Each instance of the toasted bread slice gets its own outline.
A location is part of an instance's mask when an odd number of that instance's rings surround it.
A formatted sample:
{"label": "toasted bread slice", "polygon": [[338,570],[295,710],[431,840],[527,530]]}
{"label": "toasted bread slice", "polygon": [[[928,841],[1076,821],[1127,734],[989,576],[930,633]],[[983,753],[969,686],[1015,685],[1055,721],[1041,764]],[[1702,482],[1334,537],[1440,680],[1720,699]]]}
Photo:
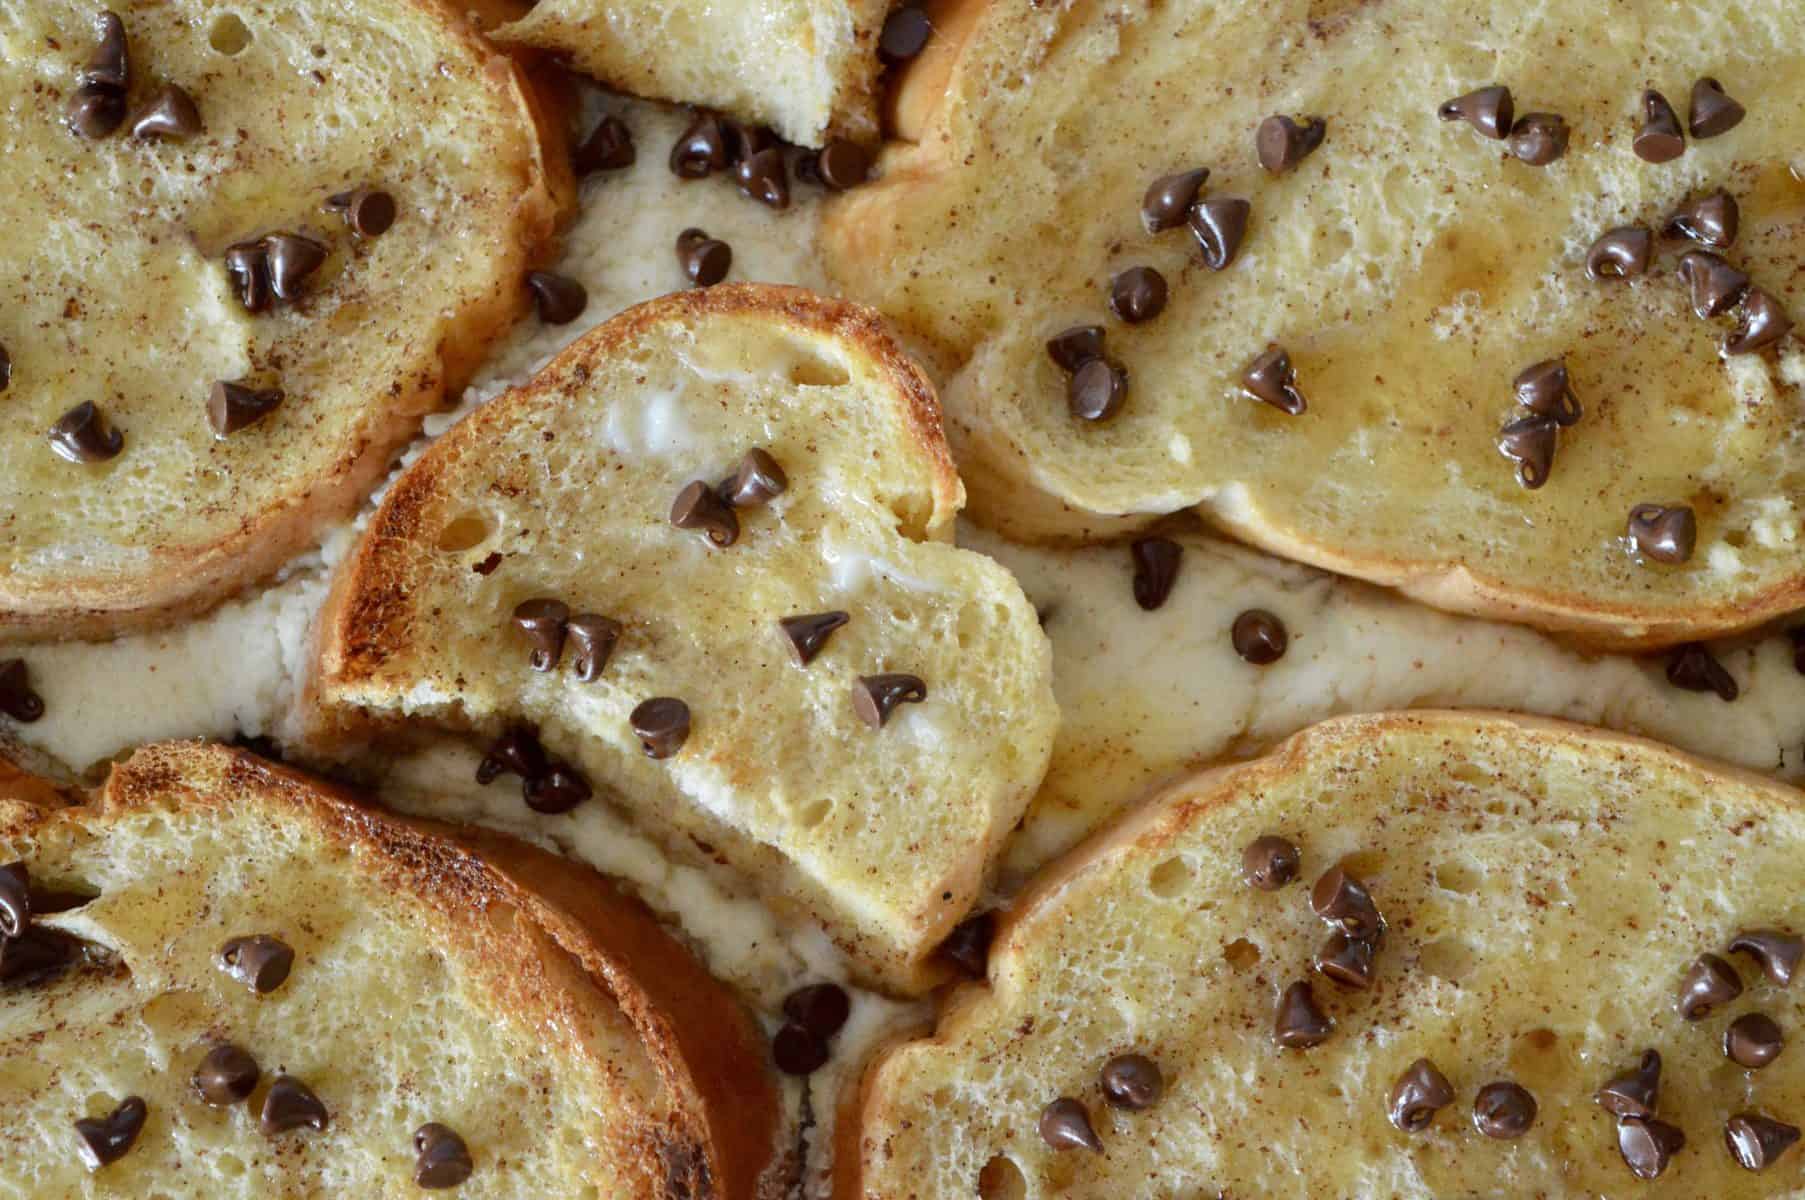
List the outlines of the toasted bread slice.
{"label": "toasted bread slice", "polygon": [[[122,126],[103,138],[77,137],[66,121],[96,49],[96,6],[76,0],[35,0],[0,11],[0,90],[10,98],[1,138],[9,165],[0,182],[6,254],[0,257],[0,341],[11,367],[1,412],[0,638],[100,636],[200,608],[263,576],[314,542],[323,524],[345,517],[448,389],[454,392],[529,300],[522,276],[569,193],[568,168],[544,152],[535,103],[513,67],[437,0],[378,0],[374,4],[256,3],[225,9],[196,0],[133,6],[122,17],[129,73]],[[307,236],[328,253],[311,273],[284,271],[292,299],[251,314],[227,273],[227,249],[280,231]],[[283,395],[274,410],[222,437],[209,425],[210,390],[221,380]],[[105,422],[86,444],[104,455],[109,430],[123,439],[112,458],[65,462],[49,435],[61,417],[91,402]],[[188,94],[201,127],[189,137],[137,137],[137,118],[171,85]],[[397,210],[387,231],[361,237],[326,200],[360,187],[388,193]]]}
{"label": "toasted bread slice", "polygon": [[[962,522],[959,544],[997,559],[1020,581],[1054,647],[1054,687],[1062,716],[1046,778],[1003,855],[1002,884],[1016,885],[1160,785],[1207,766],[1255,756],[1307,725],[1336,715],[1421,708],[1502,709],[1583,722],[1664,741],[1683,750],[1795,782],[1805,778],[1798,715],[1805,707],[1805,677],[1796,668],[1792,639],[1781,636],[1710,648],[1736,689],[1733,703],[1711,690],[1683,690],[1666,677],[1677,656],[1589,656],[1529,628],[1434,612],[1383,589],[1271,557],[1209,534],[1165,526],[1156,535],[1180,548],[1176,576],[1165,600],[1149,612],[1137,602],[1135,555],[1127,542],[1073,548],[1019,545]],[[1236,622],[1252,611],[1276,617],[1286,637],[1280,658],[1263,664],[1244,660],[1234,642]]]}
{"label": "toasted bread slice", "polygon": [[[1017,584],[995,562],[945,544],[963,492],[944,448],[932,388],[869,311],[790,288],[750,284],[677,294],[629,310],[572,345],[533,380],[464,418],[396,481],[334,583],[321,624],[318,676],[312,686],[325,746],[425,720],[490,736],[522,722],[681,855],[725,858],[788,911],[813,915],[852,956],[863,978],[900,991],[920,990],[936,977],[929,954],[976,899],[991,858],[1042,777],[1055,725],[1049,646]],[[710,488],[756,448],[772,456],[788,483],[769,503],[732,509],[739,540],[725,548],[671,522],[672,502],[694,480]],[[619,623],[619,637],[590,682],[580,678],[585,652],[573,637],[548,671],[529,666],[532,648],[511,619],[518,605],[538,598]],[[687,704],[687,742],[673,734],[668,757],[649,757],[632,714],[656,697]],[[926,699],[898,703],[878,729],[859,716],[860,679],[900,673],[918,677]],[[796,663],[780,619],[844,612],[807,667]],[[583,821],[597,800],[546,821]]]}
{"label": "toasted bread slice", "polygon": [[[887,153],[881,182],[834,199],[823,236],[834,283],[938,346],[954,369],[942,393],[976,519],[1021,537],[1056,538],[1123,530],[1187,506],[1264,549],[1395,587],[1439,607],[1537,624],[1603,645],[1662,645],[1750,627],[1805,602],[1805,543],[1797,501],[1805,460],[1795,428],[1805,361],[1794,335],[1755,354],[1720,354],[1733,319],[1698,320],[1675,261],[1696,244],[1659,233],[1680,206],[1721,186],[1741,201],[1741,231],[1722,255],[1783,306],[1799,310],[1795,267],[1805,249],[1798,147],[1805,138],[1805,31],[1780,0],[1564,9],[1433,4],[1214,3],[1028,5],[972,1],[956,57],[923,63],[925,95],[902,95],[920,140]],[[1563,357],[1584,415],[1559,433],[1545,487],[1525,489],[1498,447],[1502,426],[1521,417],[1512,384],[1525,367]],[[1244,242],[1225,270],[1210,270],[1185,222],[1153,235],[1143,223],[1143,196],[1158,177],[1208,167],[1203,199],[1251,202]],[[1510,86],[1517,110],[1563,114],[1571,133],[1564,157],[1532,167],[1463,122],[1437,120],[1444,101],[1494,83]],[[1740,124],[1657,166],[1635,152],[1645,87],[1662,88],[1685,123],[1691,87],[1708,76],[1748,109]],[[1047,341],[1070,326],[1105,326],[1104,353],[1127,373],[1127,391],[1113,420],[1076,418]],[[1629,516],[1639,504],[1690,508],[1698,530],[1689,561],[1672,564],[1630,551]],[[1322,145],[1277,175],[1256,159],[1256,129],[1271,115],[1327,119]],[[1624,224],[1655,235],[1648,272],[1634,279],[1588,279],[1588,247]],[[1245,370],[1273,344],[1286,350],[1308,409],[1295,417],[1242,391]],[[1132,325],[1110,315],[1111,281],[1129,267],[1160,271],[1170,294],[1160,315]],[[1643,51],[1680,27],[1697,32],[1661,55],[1657,79]]]}
{"label": "toasted bread slice", "polygon": [[[1745,1012],[1764,1012],[1791,1031],[1805,1005],[1728,944],[1744,931],[1805,929],[1796,865],[1805,837],[1805,796],[1757,777],[1692,760],[1651,743],[1549,721],[1474,714],[1429,713],[1346,718],[1309,729],[1263,761],[1205,773],[1175,787],[1040,877],[998,931],[985,984],[960,988],[930,1038],[891,1047],[869,1070],[836,1154],[837,1197],[1366,1196],[1775,1196],[1798,1183],[1798,1152],[1761,1174],[1742,1169],[1725,1148],[1725,1121],[1747,1111],[1795,1124],[1805,1117],[1805,1055],[1747,1074],[1724,1059],[1725,1026]],[[1384,923],[1369,990],[1343,989],[1311,971],[1330,928],[1312,912],[1313,882],[1339,865],[1364,884]],[[1665,1063],[1653,1109],[1687,1141],[1653,1184],[1632,1177],[1596,1091],[1654,1048]],[[1387,1118],[1395,1081],[1421,1057],[1441,1072],[1450,1093],[1423,1129],[1405,1133]],[[1681,979],[1704,953],[1727,958],[1743,995],[1689,1021],[1675,1010]],[[1529,1090],[1537,1113],[1514,1141],[1481,1135],[1474,1120],[1478,1089],[1503,1080]],[[1334,1029],[1318,1045],[1284,1050],[1275,1044],[1275,1001],[1305,979]],[[1302,856],[1296,883],[1265,891],[1243,882],[1243,849],[1267,834],[1290,839]],[[1100,1149],[1055,1149],[1040,1134],[1044,1109],[1060,1097],[1081,1104]],[[1106,1103],[1099,1078],[1106,1063],[1132,1053],[1151,1060],[1160,1082],[1135,1063],[1125,1078],[1158,1096],[1140,1110]],[[1049,1131],[1077,1133],[1071,1118]]]}
{"label": "toasted bread slice", "polygon": [[[242,1196],[415,1195],[416,1128],[437,1121],[462,1137],[472,1168],[465,1194],[505,1197],[780,1197],[793,1157],[781,1143],[781,1108],[754,1021],[636,904],[592,872],[509,839],[381,814],[322,784],[244,753],[197,743],[168,743],[136,752],[87,805],[55,809],[12,803],[0,834],[5,860],[22,862],[37,897],[33,934],[76,939],[62,972],[9,978],[0,994],[0,1060],[9,1099],[0,1115],[0,1194],[40,1197],[96,1194]],[[142,1098],[148,1113],[128,1153],[90,1173],[73,1122],[106,1114],[129,1095]],[[205,1103],[192,1080],[213,1047],[230,1044],[259,1063],[262,1081],[240,1102]],[[293,952],[287,976],[266,992],[221,965],[225,942],[265,934]],[[326,1108],[325,1126],[268,1135],[258,1125],[277,1075],[299,1079]]]}
{"label": "toasted bread slice", "polygon": [[878,40],[889,5],[886,0],[746,0],[728,5],[699,0],[542,0],[525,17],[494,32],[499,40],[557,52],[603,83],[640,96],[705,105],[772,128],[795,144],[821,146],[830,135],[869,140],[877,137]]}

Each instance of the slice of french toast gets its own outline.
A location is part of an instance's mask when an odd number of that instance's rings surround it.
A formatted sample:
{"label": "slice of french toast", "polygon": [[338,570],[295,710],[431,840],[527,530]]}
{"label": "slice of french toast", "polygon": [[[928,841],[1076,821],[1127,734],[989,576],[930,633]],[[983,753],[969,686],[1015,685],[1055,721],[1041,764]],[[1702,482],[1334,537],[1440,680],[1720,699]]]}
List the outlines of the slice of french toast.
{"label": "slice of french toast", "polygon": [[427,413],[460,388],[488,347],[530,303],[524,274],[570,194],[569,167],[544,147],[540,105],[512,64],[437,0],[385,0],[359,5],[254,2],[226,8],[196,0],[134,5],[115,14],[79,0],[33,0],[0,8],[0,147],[8,162],[0,186],[0,448],[0,639],[99,637],[200,609],[265,576],[316,541],[320,528],[349,514]]}
{"label": "slice of french toast", "polygon": [[930,1036],[881,1051],[842,1113],[834,1165],[837,1197],[1192,1197],[1710,1196],[1722,1200],[1792,1194],[1805,1167],[1791,1144],[1805,1120],[1805,1058],[1784,1046],[1805,1015],[1796,973],[1805,921],[1796,865],[1805,836],[1805,795],[1632,738],[1544,720],[1483,714],[1423,713],[1343,718],[1306,730],[1265,760],[1204,773],[1175,786],[1039,876],[997,929],[985,983],[959,987]]}
{"label": "slice of french toast", "polygon": [[831,135],[869,141],[877,137],[878,41],[889,5],[886,0],[748,0],[728,5],[702,0],[541,0],[521,19],[494,31],[496,39],[558,53],[609,86],[643,97],[711,106],[749,122],[772,126],[786,141],[820,147]]}
{"label": "slice of french toast", "polygon": [[320,625],[317,677],[308,686],[317,750],[342,755],[428,723],[497,740],[484,776],[551,821],[583,823],[599,803],[617,803],[682,857],[723,859],[744,873],[783,914],[817,919],[850,955],[861,978],[900,992],[918,991],[944,975],[932,952],[976,900],[995,852],[1042,778],[1056,722],[1049,647],[1018,584],[996,563],[948,544],[962,490],[943,443],[933,389],[870,311],[791,288],[745,284],[677,294],[630,309],[573,344],[532,381],[476,410],[432,445],[387,491],[360,544],[339,570]]}
{"label": "slice of french toast", "polygon": [[379,813],[332,787],[238,751],[199,743],[167,743],[135,752],[88,802],[60,808],[0,799],[0,929],[0,1070],[8,1101],[0,1110],[0,1195],[40,1198],[110,1194],[228,1197],[405,1196],[467,1182],[460,1194],[502,1197],[779,1198],[795,1167],[782,1108],[755,1021],[641,907],[591,871],[507,838]]}
{"label": "slice of french toast", "polygon": [[1018,537],[1062,538],[1129,529],[1188,506],[1263,549],[1395,587],[1436,606],[1568,631],[1594,644],[1658,646],[1751,627],[1805,602],[1804,456],[1797,423],[1805,357],[1790,324],[1803,313],[1796,266],[1805,250],[1805,31],[1784,0],[1571,7],[1209,2],[1031,5],[967,0],[903,82],[896,108],[910,142],[886,153],[879,183],[832,199],[823,235],[830,278],[945,355],[948,427],[979,520]]}

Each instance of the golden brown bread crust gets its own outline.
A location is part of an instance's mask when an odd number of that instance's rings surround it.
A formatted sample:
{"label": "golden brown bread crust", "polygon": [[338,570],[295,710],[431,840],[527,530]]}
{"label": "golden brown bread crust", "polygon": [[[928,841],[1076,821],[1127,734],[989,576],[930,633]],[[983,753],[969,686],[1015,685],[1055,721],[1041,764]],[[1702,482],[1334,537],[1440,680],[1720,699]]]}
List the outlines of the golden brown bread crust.
{"label": "golden brown bread crust", "polygon": [[[142,749],[114,769],[91,803],[100,816],[167,802],[178,788],[187,807],[226,807],[242,795],[271,795],[349,851],[388,888],[406,891],[441,911],[478,917],[495,909],[514,910],[528,921],[468,921],[484,951],[477,966],[512,1004],[549,1022],[580,1028],[595,1003],[616,1003],[635,1026],[682,1119],[676,1127],[651,1133],[647,1163],[702,1163],[722,1198],[760,1200],[781,1196],[796,1164],[782,1137],[781,1106],[757,1023],[639,903],[592,870],[507,837],[381,812],[347,791],[243,752],[203,743],[167,743]],[[574,1037],[559,1053],[589,1053],[588,1040]],[[566,958],[548,961],[541,934]],[[57,820],[54,810],[39,809],[35,821]]]}
{"label": "golden brown bread crust", "polygon": [[[155,568],[124,578],[74,574],[52,589],[10,586],[16,581],[0,572],[0,643],[32,639],[98,639],[147,628],[204,611],[246,585],[263,580],[312,545],[323,523],[349,514],[390,468],[393,453],[417,432],[420,419],[460,392],[490,349],[527,310],[530,296],[514,282],[543,257],[561,220],[575,209],[575,186],[568,160],[563,104],[551,90],[534,85],[514,60],[490,44],[448,0],[409,0],[443,26],[442,36],[484,64],[483,80],[505,106],[518,110],[535,129],[532,164],[512,189],[516,196],[512,223],[492,234],[505,253],[505,268],[488,294],[448,315],[432,358],[418,363],[381,398],[372,397],[363,427],[350,432],[333,472],[259,513],[244,513],[232,534],[207,545],[167,544],[155,547]],[[493,8],[470,13],[476,19],[499,19],[513,0],[482,0]]]}
{"label": "golden brown bread crust", "polygon": [[[648,329],[662,322],[711,315],[759,315],[851,342],[883,370],[906,403],[905,415],[921,452],[929,459],[933,471],[936,515],[950,515],[960,504],[962,486],[941,431],[940,410],[931,384],[916,364],[897,346],[880,317],[868,308],[792,287],[762,284],[731,284],[664,296],[629,309],[598,328],[562,354],[556,362],[598,360],[634,343]],[[316,700],[320,681],[355,679],[377,668],[405,636],[413,542],[428,535],[420,516],[434,498],[448,457],[435,445],[386,494],[354,556],[338,570],[319,621],[318,669],[310,680],[305,710],[310,720],[330,722],[346,714],[329,714]],[[465,420],[474,427],[509,420],[510,406],[529,402],[541,384],[531,383],[495,400]],[[560,378],[564,372],[553,366],[541,378]],[[330,739],[330,725],[319,731]]]}

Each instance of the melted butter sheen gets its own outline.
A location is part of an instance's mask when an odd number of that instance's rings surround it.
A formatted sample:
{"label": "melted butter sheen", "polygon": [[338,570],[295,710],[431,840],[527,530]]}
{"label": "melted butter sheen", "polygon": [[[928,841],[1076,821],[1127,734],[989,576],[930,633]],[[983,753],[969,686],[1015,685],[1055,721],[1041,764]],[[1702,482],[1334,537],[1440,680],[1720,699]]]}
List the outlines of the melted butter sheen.
{"label": "melted butter sheen", "polygon": [[[1298,558],[1405,585],[1464,568],[1484,591],[1530,593],[1556,624],[1588,629],[1588,605],[1628,608],[1647,626],[1707,607],[1720,626],[1748,619],[1733,609],[1795,581],[1801,568],[1799,343],[1772,357],[1721,358],[1717,346],[1734,322],[1694,318],[1672,266],[1685,244],[1659,239],[1648,276],[1622,284],[1585,278],[1585,248],[1608,228],[1635,222],[1657,230],[1680,201],[1722,185],[1742,200],[1743,232],[1726,257],[1804,316],[1797,264],[1805,247],[1805,188],[1792,164],[1805,133],[1805,31],[1779,0],[1670,7],[1499,6],[1480,19],[1459,6],[1412,2],[1272,5],[1259,11],[1192,1],[993,17],[974,36],[948,103],[951,151],[929,136],[922,155],[954,154],[961,165],[851,195],[831,215],[826,240],[834,277],[965,361],[946,387],[979,519],[1011,529],[1070,529],[1086,514],[1139,514],[1195,505],[1245,537]],[[1562,435],[1548,485],[1523,490],[1494,441],[1516,410],[1509,382],[1523,366],[1565,355],[1586,417]],[[1145,233],[1140,196],[1156,176],[1196,164],[1212,168],[1206,194],[1247,196],[1254,209],[1242,255],[1224,272],[1204,270],[1188,232]],[[1743,124],[1657,167],[1631,151],[1650,53],[1662,64],[1656,83],[1683,114],[1693,79],[1710,73],[1749,108]],[[1123,413],[1105,426],[1071,421],[1045,339],[1071,324],[1104,320],[1110,352],[1132,377]],[[1454,94],[1495,82],[1512,88],[1518,113],[1559,112],[1573,129],[1566,156],[1535,168],[1435,109]],[[1629,508],[1647,500],[1696,508],[1700,548],[1682,568],[1638,563],[1622,542]],[[1286,175],[1268,176],[1254,158],[1254,129],[1271,112],[1326,116],[1327,141]],[[1287,348],[1310,408],[1291,418],[1240,393],[1241,369],[1271,342]],[[1172,296],[1160,318],[1132,327],[1107,318],[1104,302],[1111,274],[1139,263],[1160,269]],[[1454,607],[1488,609],[1476,596],[1423,589],[1424,598]]]}

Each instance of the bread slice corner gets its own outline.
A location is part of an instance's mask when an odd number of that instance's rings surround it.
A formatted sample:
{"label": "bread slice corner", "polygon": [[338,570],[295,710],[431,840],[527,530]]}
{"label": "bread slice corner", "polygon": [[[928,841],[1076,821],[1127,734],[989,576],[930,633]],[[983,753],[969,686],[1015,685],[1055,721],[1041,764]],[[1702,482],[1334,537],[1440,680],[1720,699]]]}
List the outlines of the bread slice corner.
{"label": "bread slice corner", "polygon": [[[381,813],[345,791],[243,752],[195,742],[145,747],[117,765],[89,802],[64,808],[17,802],[0,828],[0,855],[23,864],[39,901],[32,924],[80,948],[61,975],[9,981],[0,993],[0,1054],[14,1091],[0,1126],[13,1149],[0,1164],[0,1186],[39,1196],[90,1187],[72,1123],[136,1094],[149,1114],[131,1150],[96,1177],[138,1193],[202,1191],[218,1198],[308,1192],[327,1183],[365,1195],[412,1189],[415,1129],[429,1121],[449,1125],[466,1143],[481,1194],[519,1198],[581,1193],[649,1200],[696,1193],[778,1200],[794,1175],[793,1133],[755,1021],[641,906],[592,871],[507,838]],[[200,1059],[221,1042],[240,1046],[260,1063],[262,1082],[245,1104],[209,1108],[189,1083]],[[258,934],[279,937],[294,953],[287,978],[260,994],[218,966],[227,939]],[[268,1135],[256,1124],[265,1093],[278,1071],[301,1080],[327,1107],[325,1127]]]}

